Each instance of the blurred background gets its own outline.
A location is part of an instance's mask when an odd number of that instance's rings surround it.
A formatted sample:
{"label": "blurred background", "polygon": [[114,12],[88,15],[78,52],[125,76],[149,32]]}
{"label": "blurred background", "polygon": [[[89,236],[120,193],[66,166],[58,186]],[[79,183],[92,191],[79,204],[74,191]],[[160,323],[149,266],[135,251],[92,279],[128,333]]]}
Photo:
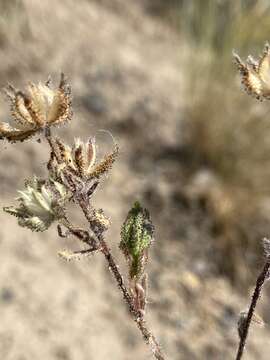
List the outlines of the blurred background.
{"label": "blurred background", "polygon": [[[96,136],[100,157],[112,149],[112,139],[100,129],[109,130],[121,147],[120,157],[96,197],[96,205],[103,208],[113,222],[106,238],[124,269],[125,265],[118,251],[120,227],[132,203],[138,199],[149,209],[156,228],[156,240],[148,269],[150,290],[148,318],[169,360],[234,359],[238,341],[237,322],[239,312],[246,308],[258,271],[263,261],[261,238],[270,234],[270,102],[261,103],[246,95],[241,89],[239,76],[232,62],[232,49],[236,50],[245,60],[248,54],[259,55],[270,34],[270,3],[265,0],[96,0],[60,1],[0,0],[0,86],[10,82],[17,88],[23,88],[28,81],[45,81],[50,74],[57,85],[60,71],[66,72],[73,89],[74,118],[68,127],[56,130],[67,141],[80,137]],[[11,360],[47,359],[64,360],[120,360],[151,359],[150,354],[131,320],[103,259],[100,255],[68,263],[57,257],[57,251],[66,248],[81,248],[71,239],[59,239],[53,226],[46,233],[36,234],[18,227],[15,219],[2,212],[0,220],[0,358]],[[47,143],[34,141],[13,145],[2,142],[0,156],[1,206],[13,204],[17,189],[23,188],[24,180],[33,174],[44,176],[48,154]],[[269,359],[270,291],[267,284],[257,312],[265,320],[265,326],[252,325],[245,359]],[[6,121],[10,118],[8,105],[2,96],[0,104],[0,121]],[[82,221],[80,213],[73,210],[73,217],[78,224]]]}

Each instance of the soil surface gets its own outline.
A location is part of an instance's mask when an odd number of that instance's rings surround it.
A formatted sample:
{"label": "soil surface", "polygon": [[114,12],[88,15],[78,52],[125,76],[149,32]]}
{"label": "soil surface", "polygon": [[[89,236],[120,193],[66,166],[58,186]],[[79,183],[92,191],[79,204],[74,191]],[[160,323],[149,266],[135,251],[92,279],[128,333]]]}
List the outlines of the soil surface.
{"label": "soil surface", "polygon": [[[66,72],[73,89],[74,118],[68,127],[55,130],[69,142],[74,137],[96,136],[100,156],[112,149],[113,141],[109,131],[121,149],[119,158],[95,197],[96,207],[102,207],[113,223],[106,237],[124,272],[126,267],[118,248],[121,223],[134,200],[139,199],[149,209],[156,227],[155,240],[148,269],[149,283],[149,301],[146,315],[169,360],[219,360],[234,359],[238,341],[237,322],[239,312],[247,306],[248,298],[233,287],[227,278],[218,274],[214,264],[207,221],[199,210],[191,206],[183,194],[188,158],[182,146],[185,135],[185,121],[182,110],[186,95],[184,91],[184,63],[188,48],[178,35],[164,23],[146,13],[142,2],[118,0],[110,1],[16,1],[0,2],[3,9],[0,26],[0,83],[2,87],[8,80],[20,89],[29,81],[45,81],[50,73],[57,83],[60,71]],[[148,360],[152,357],[129,314],[101,254],[68,263],[56,255],[62,248],[77,249],[82,246],[71,239],[59,239],[54,225],[45,233],[34,233],[18,227],[15,219],[2,212],[0,219],[0,359],[7,360],[106,360]],[[34,140],[14,145],[2,142],[0,160],[1,206],[12,204],[17,191],[32,174],[45,175],[48,147],[41,138],[41,144]],[[254,324],[251,330],[245,359],[267,360],[270,352],[269,327]],[[8,121],[8,105],[2,100],[0,110],[1,120]],[[262,305],[258,311],[267,318],[267,298],[262,298]],[[75,223],[83,223],[80,212],[72,210]]]}

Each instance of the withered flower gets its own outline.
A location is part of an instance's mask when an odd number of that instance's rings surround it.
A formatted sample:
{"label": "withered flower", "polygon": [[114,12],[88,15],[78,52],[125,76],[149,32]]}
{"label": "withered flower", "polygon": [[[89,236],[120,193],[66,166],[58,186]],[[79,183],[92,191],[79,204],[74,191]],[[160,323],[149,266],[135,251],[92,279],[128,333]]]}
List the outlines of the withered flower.
{"label": "withered flower", "polygon": [[95,139],[90,139],[85,143],[79,139],[75,139],[75,141],[72,147],[70,147],[61,141],[57,138],[54,145],[55,147],[55,152],[59,162],[55,161],[51,168],[56,168],[56,173],[60,173],[65,169],[69,171],[73,174],[79,178],[84,179],[97,179],[109,170],[114,162],[118,154],[119,150],[118,146],[116,144],[112,152],[107,155],[99,162],[96,161],[96,150]]}
{"label": "withered flower", "polygon": [[4,211],[17,217],[20,226],[29,228],[33,231],[45,231],[51,224],[55,220],[60,218],[63,213],[62,208],[69,198],[69,194],[63,185],[55,181],[46,182],[35,177],[26,184],[26,190],[22,191],[18,191],[20,195],[17,199],[19,202],[19,207],[8,206],[10,207],[4,207]]}
{"label": "withered flower", "polygon": [[239,71],[242,77],[242,83],[244,87],[248,94],[253,96],[260,100],[266,99],[270,99],[270,48],[267,42],[264,47],[263,54],[257,61],[252,56],[248,56],[247,60],[245,64],[237,54],[233,53],[234,58]]}
{"label": "withered flower", "polygon": [[54,125],[59,125],[70,119],[72,115],[71,102],[71,93],[70,88],[65,79],[64,74],[62,74],[58,88],[52,89],[48,80],[45,84],[37,84],[29,83],[25,92],[17,90],[11,85],[4,89],[7,96],[11,103],[11,114],[17,126],[13,127],[8,123],[0,123],[0,138],[13,142],[19,141],[23,141],[45,128]]}

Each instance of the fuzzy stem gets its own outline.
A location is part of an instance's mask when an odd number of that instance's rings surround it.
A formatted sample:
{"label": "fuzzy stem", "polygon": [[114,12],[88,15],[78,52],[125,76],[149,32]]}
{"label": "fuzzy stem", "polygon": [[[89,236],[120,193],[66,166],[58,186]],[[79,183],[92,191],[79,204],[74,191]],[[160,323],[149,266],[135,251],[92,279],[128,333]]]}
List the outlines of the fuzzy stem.
{"label": "fuzzy stem", "polygon": [[[89,223],[91,229],[95,234],[100,246],[100,250],[106,258],[109,267],[116,281],[118,286],[122,293],[124,299],[128,307],[130,313],[142,334],[144,340],[146,344],[150,345],[153,356],[158,360],[166,360],[162,353],[160,346],[152,332],[150,331],[146,322],[142,316],[141,312],[138,311],[134,305],[133,300],[124,281],[123,277],[120,271],[118,266],[115,261],[110,249],[105,240],[103,234],[99,230],[95,228],[96,226],[91,215],[92,209],[89,203],[89,198],[87,194],[81,194],[76,196],[76,200],[78,204],[82,210],[86,218]],[[52,152],[55,156],[56,160],[59,162],[60,160],[55,152],[52,135],[49,128],[45,128],[45,137],[50,147]]]}
{"label": "fuzzy stem", "polygon": [[251,300],[247,316],[240,339],[240,340],[236,357],[236,360],[240,360],[242,357],[246,343],[249,329],[250,327],[251,321],[254,314],[257,303],[260,296],[261,291],[266,280],[268,276],[270,266],[270,262],[268,258],[263,268],[257,279],[256,284]]}
{"label": "fuzzy stem", "polygon": [[[123,276],[119,270],[119,266],[117,265],[109,247],[106,242],[102,233],[98,232],[93,229],[96,234],[98,240],[101,247],[101,251],[105,257],[108,263],[109,268],[111,271],[116,281],[125,301],[128,306],[129,311],[142,334],[144,340],[151,348],[152,352],[154,356],[157,360],[165,360],[160,347],[155,337],[151,331],[150,331],[146,322],[143,318],[140,312],[136,309],[134,305],[133,300],[124,282]],[[90,211],[88,204],[88,199],[81,197],[78,199],[78,203],[82,210],[91,227],[92,220]]]}
{"label": "fuzzy stem", "polygon": [[85,244],[86,244],[90,247],[86,250],[89,252],[90,251],[96,251],[100,250],[100,247],[96,239],[92,236],[91,236],[89,232],[83,229],[76,227],[70,223],[68,219],[63,219],[59,222],[58,229],[58,235],[61,237],[66,237],[62,232],[60,224],[64,226],[68,229],[69,234],[71,234],[77,238],[77,239]]}

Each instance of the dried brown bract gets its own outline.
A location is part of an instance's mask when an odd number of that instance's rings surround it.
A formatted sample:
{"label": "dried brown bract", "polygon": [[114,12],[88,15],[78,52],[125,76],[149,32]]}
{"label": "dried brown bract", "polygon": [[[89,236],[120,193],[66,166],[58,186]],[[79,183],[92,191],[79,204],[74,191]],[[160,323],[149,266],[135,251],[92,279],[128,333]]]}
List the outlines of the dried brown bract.
{"label": "dried brown bract", "polygon": [[62,170],[67,170],[71,174],[81,179],[87,180],[92,179],[99,179],[103,175],[109,171],[113,164],[119,152],[119,148],[116,144],[112,152],[107,155],[99,162],[96,161],[96,147],[94,139],[90,139],[85,143],[79,139],[75,139],[74,143],[72,147],[69,146],[63,142],[58,138],[56,138],[54,144],[56,159],[52,160],[51,167],[57,175],[64,171]]}
{"label": "dried brown bract", "polygon": [[72,114],[71,101],[71,93],[70,88],[65,79],[64,74],[62,74],[58,88],[52,89],[48,80],[45,84],[37,84],[29,83],[25,92],[17,90],[11,85],[10,85],[4,90],[11,103],[11,113],[17,127],[13,127],[8,123],[0,123],[0,138],[13,142],[25,140],[46,127],[49,127],[53,125],[59,125],[71,119]]}

